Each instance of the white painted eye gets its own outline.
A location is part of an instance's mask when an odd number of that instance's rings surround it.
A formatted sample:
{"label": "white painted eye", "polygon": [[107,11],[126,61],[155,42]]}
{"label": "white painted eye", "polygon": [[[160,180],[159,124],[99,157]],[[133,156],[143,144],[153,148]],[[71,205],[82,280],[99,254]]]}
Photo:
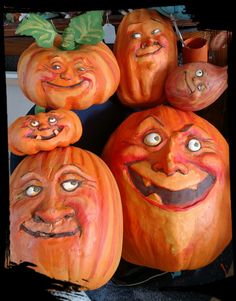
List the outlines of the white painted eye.
{"label": "white painted eye", "polygon": [[133,33],[131,36],[132,38],[137,39],[141,38],[142,34],[141,36],[141,33]]}
{"label": "white painted eye", "polygon": [[203,75],[203,70],[199,69],[197,71],[196,69],[195,75],[198,77],[202,77]]}
{"label": "white painted eye", "polygon": [[195,152],[200,150],[201,148],[201,144],[199,140],[194,138],[192,140],[191,138],[188,142],[187,147],[190,151]]}
{"label": "white painted eye", "polygon": [[54,64],[54,66],[53,64],[51,68],[54,70],[60,70],[61,68],[62,67],[58,64]]}
{"label": "white painted eye", "polygon": [[52,116],[48,118],[48,122],[54,124],[58,121],[57,120],[55,117]]}
{"label": "white painted eye", "polygon": [[78,70],[80,71],[84,71],[87,70],[83,67],[79,67]]}
{"label": "white painted eye", "polygon": [[151,33],[151,34],[155,35],[159,33],[160,33],[160,29],[156,28],[158,29],[154,29]]}
{"label": "white painted eye", "polygon": [[63,189],[66,191],[73,191],[80,186],[81,182],[82,181],[74,180],[69,180],[65,181],[61,184]]}
{"label": "white painted eye", "polygon": [[37,195],[42,191],[42,187],[33,185],[32,185],[28,187],[27,187],[25,191],[25,194],[30,197],[36,196]]}
{"label": "white painted eye", "polygon": [[143,141],[144,143],[145,144],[149,146],[156,146],[161,143],[162,139],[160,135],[157,133],[154,132],[150,133],[145,136]]}
{"label": "white painted eye", "polygon": [[32,120],[30,123],[31,126],[34,127],[38,127],[40,123],[38,123],[40,122],[36,120]]}

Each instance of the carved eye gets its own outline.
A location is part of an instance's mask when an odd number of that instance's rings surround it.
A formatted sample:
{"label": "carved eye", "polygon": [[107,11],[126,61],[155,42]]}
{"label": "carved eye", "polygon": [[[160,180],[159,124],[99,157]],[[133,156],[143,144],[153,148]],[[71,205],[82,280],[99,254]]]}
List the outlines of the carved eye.
{"label": "carved eye", "polygon": [[133,33],[131,36],[132,38],[137,39],[141,38],[142,34],[141,36],[141,33]]}
{"label": "carved eye", "polygon": [[155,35],[159,33],[160,33],[160,29],[156,28],[158,29],[154,29],[151,33],[151,34]]}
{"label": "carved eye", "polygon": [[201,148],[201,144],[199,140],[194,138],[192,140],[191,138],[188,142],[187,147],[190,151],[195,152],[199,151]]}
{"label": "carved eye", "polygon": [[199,69],[197,71],[196,69],[195,75],[198,77],[202,77],[203,75],[203,70]]}
{"label": "carved eye", "polygon": [[87,70],[83,67],[79,67],[78,70],[80,71],[84,71]]}
{"label": "carved eye", "polygon": [[53,65],[52,65],[51,69],[52,67],[52,69],[57,71],[61,69],[62,68],[59,64],[55,64]]}
{"label": "carved eye", "polygon": [[81,185],[81,181],[77,180],[72,179],[74,180],[69,180],[65,181],[61,184],[62,188],[66,191],[73,191]]}
{"label": "carved eye", "polygon": [[25,191],[25,194],[30,197],[33,197],[37,195],[41,192],[43,188],[39,186],[32,185],[28,187],[27,187]]}
{"label": "carved eye", "polygon": [[197,86],[198,91],[203,91],[206,87],[203,83],[199,83]]}
{"label": "carved eye", "polygon": [[156,146],[161,143],[162,139],[160,135],[157,133],[154,132],[150,133],[145,136],[143,141],[144,143],[145,144],[149,146]]}
{"label": "carved eye", "polygon": [[31,126],[34,127],[38,127],[40,123],[38,123],[40,122],[36,120],[32,120],[30,123]]}
{"label": "carved eye", "polygon": [[53,124],[57,123],[57,119],[54,117],[52,116],[48,118],[48,122],[51,124]]}

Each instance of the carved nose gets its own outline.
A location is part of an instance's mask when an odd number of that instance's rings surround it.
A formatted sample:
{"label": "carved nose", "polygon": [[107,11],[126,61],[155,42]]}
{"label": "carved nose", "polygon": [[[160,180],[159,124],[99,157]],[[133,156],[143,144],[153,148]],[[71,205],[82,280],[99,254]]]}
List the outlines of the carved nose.
{"label": "carved nose", "polygon": [[58,208],[60,209],[53,208],[41,209],[36,211],[33,216],[33,220],[37,223],[46,223],[53,224],[59,221],[64,219],[68,219],[76,215],[74,209],[70,208],[71,207],[66,207],[64,208]]}
{"label": "carved nose", "polygon": [[142,41],[141,48],[143,49],[150,46],[154,45],[154,40],[150,38],[146,39],[143,43]]}
{"label": "carved nose", "polygon": [[73,71],[71,69],[67,69],[67,70],[60,74],[61,79],[68,80],[69,80],[73,79],[74,75]]}

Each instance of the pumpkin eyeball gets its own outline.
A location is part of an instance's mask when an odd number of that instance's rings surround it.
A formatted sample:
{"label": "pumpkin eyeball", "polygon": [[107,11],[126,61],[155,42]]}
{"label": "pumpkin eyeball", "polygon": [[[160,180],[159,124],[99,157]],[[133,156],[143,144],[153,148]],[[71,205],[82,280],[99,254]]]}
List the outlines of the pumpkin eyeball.
{"label": "pumpkin eyeball", "polygon": [[200,141],[198,139],[194,138],[192,140],[191,138],[188,142],[187,147],[191,152],[196,152],[200,150],[202,146],[201,145]]}
{"label": "pumpkin eyeball", "polygon": [[130,36],[134,39],[140,39],[142,35],[141,33],[136,33],[138,32],[134,33]]}
{"label": "pumpkin eyeball", "polygon": [[78,70],[79,71],[85,71],[87,69],[83,67],[79,67]]}
{"label": "pumpkin eyeball", "polygon": [[152,30],[151,34],[155,35],[161,32],[161,30],[157,28],[157,29]]}
{"label": "pumpkin eyeball", "polygon": [[159,145],[162,141],[162,137],[160,136],[161,135],[155,132],[153,132],[148,134],[144,137],[143,141],[144,143],[145,144],[149,146],[155,146]]}
{"label": "pumpkin eyeball", "polygon": [[39,122],[38,120],[32,120],[30,123],[31,126],[34,127],[38,127],[40,123]]}
{"label": "pumpkin eyeball", "polygon": [[204,73],[202,69],[198,69],[197,71],[196,69],[195,75],[198,77],[202,77]]}
{"label": "pumpkin eyeball", "polygon": [[56,124],[57,122],[57,118],[53,116],[49,117],[48,120],[49,124]]}
{"label": "pumpkin eyeball", "polygon": [[27,187],[25,191],[25,194],[30,197],[33,197],[37,195],[42,191],[42,187],[34,185],[30,185],[32,186]]}
{"label": "pumpkin eyeball", "polygon": [[76,189],[81,185],[81,181],[72,179],[73,180],[69,180],[62,182],[61,187],[62,185],[63,190],[70,192],[75,190]]}

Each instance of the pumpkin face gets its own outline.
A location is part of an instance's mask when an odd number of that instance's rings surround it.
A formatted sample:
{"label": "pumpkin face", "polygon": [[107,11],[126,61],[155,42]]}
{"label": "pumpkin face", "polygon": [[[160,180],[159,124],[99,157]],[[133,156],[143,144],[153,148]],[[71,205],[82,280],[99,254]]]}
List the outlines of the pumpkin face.
{"label": "pumpkin face", "polygon": [[85,109],[94,104],[104,103],[116,90],[119,83],[120,73],[116,59],[109,47],[102,42],[95,45],[82,45],[78,50],[68,51],[63,51],[56,47],[48,48],[41,48],[35,43],[23,52],[18,63],[18,71],[19,83],[22,90],[27,98],[36,104],[43,107],[58,109],[56,108],[76,109],[80,110]]}
{"label": "pumpkin face", "polygon": [[106,283],[114,273],[120,260],[122,243],[123,230],[122,211],[120,197],[116,182],[109,169],[101,159],[92,153],[75,147],[68,147],[64,148],[57,148],[49,152],[43,152],[24,158],[15,170],[11,177],[10,188],[10,260],[18,264],[25,261],[36,265],[33,269],[52,278],[67,281],[78,284],[81,289],[95,289]]}
{"label": "pumpkin face", "polygon": [[194,62],[179,66],[171,72],[167,78],[165,88],[166,92],[166,96],[170,104],[177,108],[184,110],[193,111],[197,111],[202,109],[208,106],[217,100],[220,96],[226,89],[228,85],[227,84],[228,75],[227,74],[227,67],[220,67],[209,63],[199,62]]}
{"label": "pumpkin face", "polygon": [[232,236],[230,198],[229,159],[227,143],[218,130],[205,120],[199,117],[192,112],[186,112],[162,105],[155,108],[131,114],[111,136],[104,150],[103,158],[114,174],[120,190],[123,207],[124,227],[123,258],[131,263],[167,271],[175,271],[200,268],[212,262],[224,249],[230,241]]}
{"label": "pumpkin face", "polygon": [[78,141],[82,134],[82,128],[81,121],[75,113],[71,111],[63,109],[57,109],[59,110],[54,110],[47,113],[39,113],[35,115],[29,115],[17,118],[10,126],[8,130],[8,138],[9,148],[11,152],[17,155],[30,155],[35,154],[40,151],[48,151],[60,146],[65,147]]}
{"label": "pumpkin face", "polygon": [[164,86],[166,78],[170,71],[174,69],[177,65],[177,47],[176,38],[170,22],[154,10],[142,9],[136,9],[123,18],[118,28],[116,39],[114,47],[114,52],[120,68],[121,74],[120,84],[118,88],[118,96],[123,104],[133,107],[150,107],[164,102]]}

